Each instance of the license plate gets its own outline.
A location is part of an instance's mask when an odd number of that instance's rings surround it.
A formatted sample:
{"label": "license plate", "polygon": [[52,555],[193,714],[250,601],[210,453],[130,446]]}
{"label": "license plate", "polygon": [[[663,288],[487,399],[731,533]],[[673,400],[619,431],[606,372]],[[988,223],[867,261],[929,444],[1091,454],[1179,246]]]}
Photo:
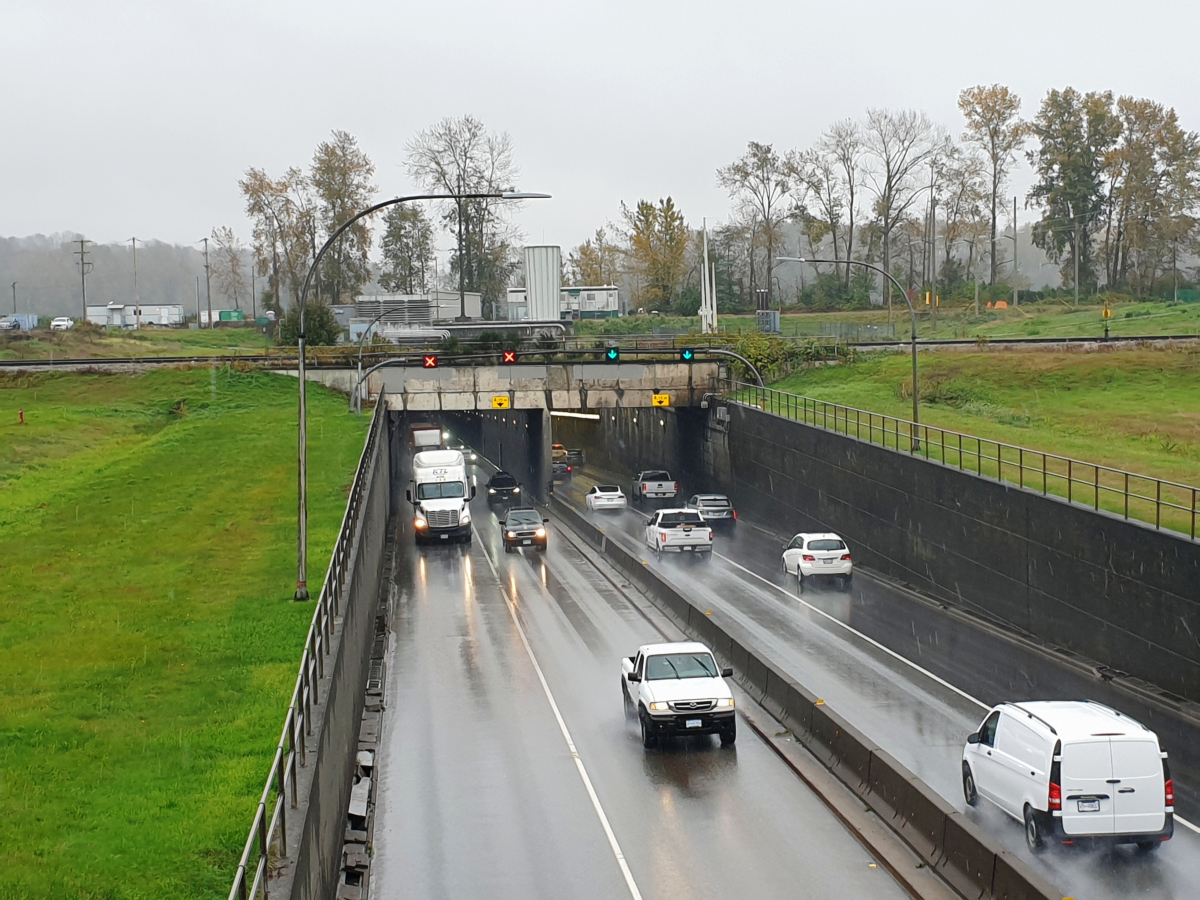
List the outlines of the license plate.
{"label": "license plate", "polygon": [[693,551],[693,546],[687,546],[683,547],[684,552],[685,551]]}
{"label": "license plate", "polygon": [[1078,812],[1098,812],[1100,809],[1100,804],[1099,800],[1079,800],[1077,803]]}
{"label": "license plate", "polygon": [[822,562],[826,565],[831,565],[835,562],[834,561],[833,559],[826,559]]}
{"label": "license plate", "polygon": [[523,545],[529,545],[531,544],[531,540],[529,539],[525,539],[521,541]]}
{"label": "license plate", "polygon": [[448,534],[443,534],[439,536],[441,540],[445,540],[448,539]]}
{"label": "license plate", "polygon": [[685,723],[685,728],[698,728],[702,726],[702,719],[687,719]]}

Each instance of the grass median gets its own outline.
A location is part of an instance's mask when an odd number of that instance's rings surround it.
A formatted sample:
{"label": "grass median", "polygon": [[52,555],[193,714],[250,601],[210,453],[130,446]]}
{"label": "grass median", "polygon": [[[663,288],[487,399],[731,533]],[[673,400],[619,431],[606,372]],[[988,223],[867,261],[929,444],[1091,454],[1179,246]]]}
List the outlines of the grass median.
{"label": "grass median", "polygon": [[[274,750],[312,608],[290,602],[295,576],[295,482],[296,382],[284,376],[207,368],[124,375],[11,375],[0,379],[0,647],[0,898],[141,898],[225,896]],[[344,398],[314,386],[309,392],[310,583],[320,584],[363,442],[367,420],[348,416]]]}

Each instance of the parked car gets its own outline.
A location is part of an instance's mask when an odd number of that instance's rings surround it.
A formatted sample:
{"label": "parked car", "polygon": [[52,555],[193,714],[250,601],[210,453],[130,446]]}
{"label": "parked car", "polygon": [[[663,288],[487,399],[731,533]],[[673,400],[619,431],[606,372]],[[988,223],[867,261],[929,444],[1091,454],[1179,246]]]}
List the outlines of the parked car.
{"label": "parked car", "polygon": [[486,486],[486,497],[489,507],[519,502],[522,498],[522,491],[514,476],[501,470],[493,473]]}
{"label": "parked car", "polygon": [[643,746],[648,749],[654,747],[660,738],[672,735],[717,734],[723,746],[732,746],[737,737],[733,694],[723,678],[732,677],[732,669],[718,667],[711,651],[704,644],[691,642],[653,644],[642,646],[635,655],[622,659],[622,692],[626,710],[638,716]]}
{"label": "parked car", "polygon": [[467,462],[476,462],[478,457],[476,453],[468,446],[459,442],[448,444],[447,449],[457,450],[463,454],[464,458]]}
{"label": "parked car", "polygon": [[691,496],[685,505],[687,509],[693,509],[699,512],[706,522],[714,526],[720,525],[730,527],[735,526],[737,521],[737,513],[728,497],[722,494],[699,494]]}
{"label": "parked car", "polygon": [[677,495],[679,487],[678,483],[674,481],[668,472],[661,470],[647,470],[639,473],[634,480],[630,496],[636,501],[650,499],[672,499]]}
{"label": "parked car", "polygon": [[691,553],[707,561],[711,560],[714,536],[712,529],[694,509],[666,509],[656,511],[644,529],[644,544],[660,558],[662,553]]}
{"label": "parked car", "polygon": [[782,564],[785,575],[795,575],[801,588],[807,579],[837,577],[843,590],[852,585],[853,567],[851,555],[846,543],[837,535],[832,533],[801,533],[795,535],[782,553]]}
{"label": "parked car", "polygon": [[73,319],[66,317],[54,317],[50,324],[51,331],[64,331],[72,329],[74,325]]}
{"label": "parked car", "polygon": [[627,497],[618,485],[594,485],[585,496],[585,505],[590,510],[624,510],[627,506]]}
{"label": "parked car", "polygon": [[1093,701],[1038,701],[1000,704],[989,712],[978,730],[968,737],[962,756],[962,776],[965,801],[973,807],[981,796],[1024,824],[1027,846],[1036,853],[1048,840],[1072,845],[1083,840],[1135,844],[1144,852],[1154,851],[1173,835],[1174,790],[1168,761],[1154,732],[1124,714]]}
{"label": "parked car", "polygon": [[508,510],[501,522],[502,533],[505,552],[509,553],[523,546],[528,546],[536,550],[545,551],[547,546],[547,531],[544,525],[548,522],[536,509],[529,507],[513,507]]}

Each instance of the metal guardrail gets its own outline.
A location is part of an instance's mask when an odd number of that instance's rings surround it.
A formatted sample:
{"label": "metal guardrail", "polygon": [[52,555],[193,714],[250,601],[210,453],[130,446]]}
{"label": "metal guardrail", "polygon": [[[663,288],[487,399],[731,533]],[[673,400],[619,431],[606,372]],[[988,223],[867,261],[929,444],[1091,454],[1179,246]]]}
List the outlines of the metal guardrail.
{"label": "metal guardrail", "polygon": [[312,709],[321,703],[318,688],[325,675],[326,659],[330,653],[337,619],[341,612],[343,595],[352,564],[350,553],[360,523],[373,454],[387,416],[375,415],[372,420],[351,489],[347,506],[304,645],[298,674],[284,722],[282,731],[234,878],[228,900],[248,900],[267,897],[266,887],[272,860],[289,855],[286,839],[287,810],[298,807],[297,766],[308,766],[309,739],[314,738]]}
{"label": "metal guardrail", "polygon": [[923,424],[914,425],[911,421],[741,382],[724,379],[729,400],[904,453],[1041,494],[1062,497],[1070,503],[1106,511],[1196,540],[1200,488]]}

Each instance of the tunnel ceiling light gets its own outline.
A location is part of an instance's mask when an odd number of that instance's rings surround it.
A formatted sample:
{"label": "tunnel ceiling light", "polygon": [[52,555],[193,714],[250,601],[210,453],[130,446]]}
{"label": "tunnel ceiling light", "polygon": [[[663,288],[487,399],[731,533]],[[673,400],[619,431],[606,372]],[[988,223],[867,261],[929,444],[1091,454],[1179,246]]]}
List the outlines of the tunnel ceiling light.
{"label": "tunnel ceiling light", "polygon": [[554,410],[550,412],[551,417],[573,418],[591,420],[598,420],[601,418],[599,414],[585,413],[578,413],[574,412]]}

